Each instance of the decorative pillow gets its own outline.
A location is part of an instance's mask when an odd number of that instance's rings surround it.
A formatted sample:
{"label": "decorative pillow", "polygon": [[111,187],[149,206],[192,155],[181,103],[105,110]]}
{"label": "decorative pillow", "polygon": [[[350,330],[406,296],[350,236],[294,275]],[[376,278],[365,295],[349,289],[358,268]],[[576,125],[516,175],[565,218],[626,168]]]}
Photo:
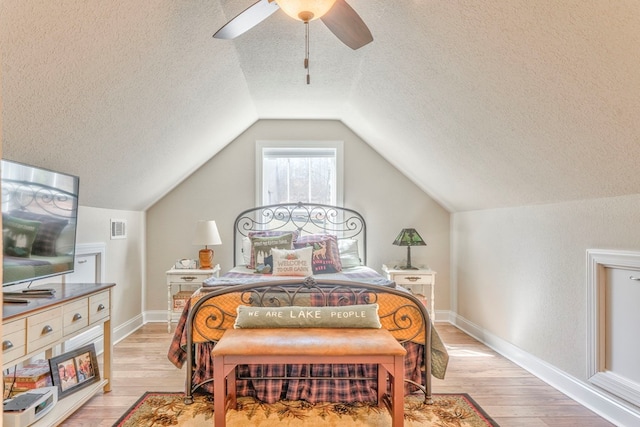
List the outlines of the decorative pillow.
{"label": "decorative pillow", "polygon": [[264,258],[271,254],[271,250],[275,248],[280,249],[293,249],[294,235],[290,233],[281,235],[268,237],[251,237],[252,247],[252,264],[249,268],[256,268],[257,265],[264,264]]}
{"label": "decorative pillow", "polygon": [[310,234],[312,235],[300,236],[294,243],[294,248],[313,247],[312,264],[314,274],[335,273],[342,270],[342,264],[340,259],[336,236],[325,234]]}
{"label": "decorative pillow", "polygon": [[314,307],[295,306],[283,307],[254,307],[242,305],[237,306],[237,317],[234,325],[235,329],[247,328],[366,328],[381,329],[381,324],[378,314],[378,304]]}
{"label": "decorative pillow", "polygon": [[42,256],[56,256],[56,242],[63,228],[68,224],[68,220],[31,212],[18,210],[10,211],[10,216],[27,220],[36,221],[41,223],[32,246],[32,254]]}
{"label": "decorative pillow", "polygon": [[313,274],[312,265],[312,247],[306,247],[306,248],[287,250],[274,248],[270,251],[273,257],[273,267],[272,271],[274,276],[309,276]]}
{"label": "decorative pillow", "polygon": [[18,257],[29,257],[32,252],[32,246],[37,234],[39,228],[41,224],[39,221],[33,221],[9,216],[3,217],[3,236],[4,252],[8,255]]}
{"label": "decorative pillow", "polygon": [[343,268],[348,268],[360,266],[362,265],[359,255],[358,241],[354,239],[338,239],[338,245],[341,263]]}
{"label": "decorative pillow", "polygon": [[[244,259],[247,268],[252,268],[250,269],[256,268],[255,253],[252,241],[253,237],[275,237],[289,234],[293,234],[293,242],[297,239],[299,232],[296,230],[291,231],[273,230],[267,231],[250,231],[247,236],[249,240],[249,248],[248,253],[250,257],[249,261],[247,263],[247,258],[245,254]],[[285,248],[288,249],[293,249],[293,246]],[[244,251],[244,244],[245,244],[243,239],[243,253]]]}

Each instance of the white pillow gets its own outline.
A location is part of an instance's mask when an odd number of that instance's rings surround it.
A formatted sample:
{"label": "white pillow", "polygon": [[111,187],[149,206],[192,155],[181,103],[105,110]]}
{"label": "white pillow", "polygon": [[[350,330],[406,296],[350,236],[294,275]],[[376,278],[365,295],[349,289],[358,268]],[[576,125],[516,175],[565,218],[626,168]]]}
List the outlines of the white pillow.
{"label": "white pillow", "polygon": [[273,257],[273,267],[272,274],[275,276],[309,276],[313,274],[312,267],[312,259],[313,247],[309,246],[304,248],[291,250],[271,248],[271,254]]}
{"label": "white pillow", "polygon": [[338,245],[342,267],[345,268],[356,267],[361,265],[361,261],[359,256],[358,241],[355,239],[338,239]]}

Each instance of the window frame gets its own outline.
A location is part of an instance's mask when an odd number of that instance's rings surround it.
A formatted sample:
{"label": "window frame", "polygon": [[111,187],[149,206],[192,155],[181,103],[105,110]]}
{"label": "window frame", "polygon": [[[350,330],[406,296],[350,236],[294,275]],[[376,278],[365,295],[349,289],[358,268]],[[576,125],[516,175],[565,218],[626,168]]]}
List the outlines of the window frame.
{"label": "window frame", "polygon": [[256,140],[256,153],[255,157],[256,169],[256,173],[255,196],[256,206],[264,206],[265,204],[262,199],[263,195],[263,170],[264,150],[273,148],[292,149],[313,149],[320,148],[336,150],[336,206],[343,207],[344,189],[344,142],[336,140],[334,141],[312,141],[294,140],[288,141]]}

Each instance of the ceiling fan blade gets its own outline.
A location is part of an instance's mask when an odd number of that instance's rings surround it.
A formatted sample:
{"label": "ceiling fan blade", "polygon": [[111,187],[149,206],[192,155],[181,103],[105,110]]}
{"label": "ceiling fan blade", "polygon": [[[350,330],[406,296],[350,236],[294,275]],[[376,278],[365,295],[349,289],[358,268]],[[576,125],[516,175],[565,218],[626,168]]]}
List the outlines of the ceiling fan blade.
{"label": "ceiling fan blade", "polygon": [[355,50],[373,41],[373,37],[367,26],[354,9],[343,0],[337,0],[333,7],[325,15],[320,18],[333,34],[345,44]]}
{"label": "ceiling fan blade", "polygon": [[228,22],[213,35],[214,38],[225,39],[232,39],[242,34],[261,22],[280,8],[274,0],[260,0],[246,9]]}

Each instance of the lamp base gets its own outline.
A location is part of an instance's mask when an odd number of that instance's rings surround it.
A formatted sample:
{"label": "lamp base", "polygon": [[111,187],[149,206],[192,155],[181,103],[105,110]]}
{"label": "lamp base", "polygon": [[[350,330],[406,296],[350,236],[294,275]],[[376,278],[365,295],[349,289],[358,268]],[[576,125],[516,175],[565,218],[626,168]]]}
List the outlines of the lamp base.
{"label": "lamp base", "polygon": [[411,265],[411,246],[407,246],[407,264],[404,266],[397,267],[400,269],[405,270],[418,270],[418,268]]}
{"label": "lamp base", "polygon": [[200,269],[212,269],[213,267],[212,262],[213,264],[213,259],[214,251],[211,249],[202,249],[199,251],[199,255]]}

